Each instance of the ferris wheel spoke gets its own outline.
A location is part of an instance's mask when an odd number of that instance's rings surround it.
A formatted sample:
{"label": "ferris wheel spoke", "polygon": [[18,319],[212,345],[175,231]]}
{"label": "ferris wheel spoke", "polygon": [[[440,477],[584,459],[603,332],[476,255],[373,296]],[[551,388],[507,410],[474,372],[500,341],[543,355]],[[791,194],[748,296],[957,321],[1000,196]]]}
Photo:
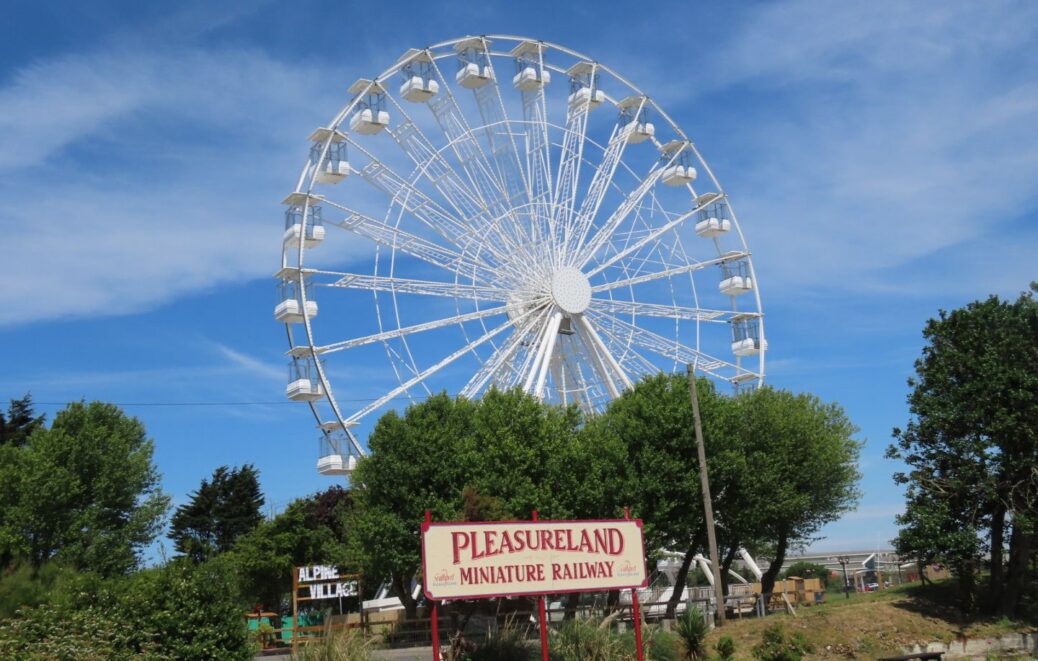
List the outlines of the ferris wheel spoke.
{"label": "ferris wheel spoke", "polygon": [[415,333],[422,332],[484,318],[504,314],[519,308],[521,304],[512,304],[479,310],[471,313],[458,315],[433,321],[387,331],[349,340],[334,343],[314,348],[314,352],[321,355],[346,350],[373,343],[380,342]]}
{"label": "ferris wheel spoke", "polygon": [[747,257],[749,253],[741,252],[732,252],[717,258],[689,264],[620,280],[616,280],[592,287],[592,292],[596,293],[624,287],[632,286],[661,279],[668,278],[706,268],[742,258]]}
{"label": "ferris wheel spoke", "polygon": [[[544,82],[545,70],[542,45],[534,42],[527,42],[519,47],[528,49],[518,56],[524,62],[521,66],[535,65],[538,78],[543,82],[533,90],[521,90],[521,102],[525,132],[527,182],[529,199],[535,208],[542,209],[537,215],[541,218],[547,218],[550,226],[553,220],[551,208],[553,199],[550,145],[549,139],[545,93],[546,82]],[[549,226],[548,237],[552,234]],[[549,242],[548,247],[555,247]]]}
{"label": "ferris wheel spoke", "polygon": [[[511,131],[503,97],[500,90],[499,77],[495,71],[492,58],[487,58],[487,65],[491,73],[489,82],[473,90],[475,99],[501,180],[507,193],[509,206],[514,207],[520,206],[524,202],[528,186],[516,143]],[[482,47],[484,52],[489,52],[489,47],[484,38]]]}
{"label": "ferris wheel spoke", "polygon": [[[598,213],[605,195],[613,181],[617,168],[621,162],[627,145],[627,133],[618,122],[613,128],[610,138],[600,164],[595,172],[577,216],[571,236],[573,240],[566,246],[566,252],[576,251],[584,242]],[[644,96],[636,112],[641,113],[647,100]]]}
{"label": "ferris wheel spoke", "polygon": [[[705,208],[707,203],[702,203],[689,212],[684,213],[655,229],[645,236],[628,245],[614,255],[597,265],[588,272],[588,277],[592,276],[645,246],[658,240],[664,235],[698,213]],[[711,198],[709,202],[716,202],[718,198]]]}
{"label": "ferris wheel spoke", "polygon": [[348,216],[340,221],[325,221],[345,230],[406,254],[459,275],[478,276],[480,280],[494,281],[500,273],[492,267],[472,260],[468,257],[418,236],[402,230],[342,205],[323,199],[324,203],[345,212]]}
{"label": "ferris wheel spoke", "polygon": [[406,112],[404,108],[393,99],[393,103],[406,120],[390,133],[394,140],[420,170],[422,174],[448,201],[459,217],[470,220],[474,226],[475,236],[482,236],[486,239],[496,237],[509,250],[522,249],[522,242],[501,229],[509,223],[497,223],[492,217],[482,191],[470,177],[470,184],[476,191],[476,197],[472,194],[458,173]]}
{"label": "ferris wheel spoke", "polygon": [[615,345],[621,350],[621,357],[617,360],[631,373],[637,375],[649,375],[658,373],[660,371],[659,367],[646,358],[628,343],[624,343],[622,340],[612,333],[610,328],[600,327],[601,333],[606,341]]}
{"label": "ferris wheel spoke", "polygon": [[333,282],[324,284],[324,286],[343,288],[457,298],[502,302],[506,302],[513,293],[511,290],[495,287],[402,278],[385,276],[339,273],[340,278]]}
{"label": "ferris wheel spoke", "polygon": [[631,343],[682,364],[694,364],[700,371],[720,379],[731,380],[731,376],[725,376],[723,370],[738,373],[747,371],[737,365],[691,348],[676,340],[664,337],[653,332],[608,315],[597,313],[593,315],[596,321],[609,330],[614,337],[620,336],[629,338]]}
{"label": "ferris wheel spoke", "polygon": [[588,117],[595,87],[597,64],[591,63],[589,77],[591,83],[588,89],[592,90],[584,101],[568,102],[567,119],[560,160],[555,186],[553,218],[558,233],[558,244],[562,250],[570,241],[569,232],[574,213],[575,198],[580,178],[580,170],[586,138]]}
{"label": "ferris wheel spoke", "polygon": [[580,315],[575,315],[579,325],[583,328],[586,335],[591,341],[592,346],[600,353],[600,357],[605,363],[619,378],[624,389],[632,387],[631,381],[598,333],[594,326],[586,315],[582,314]]}
{"label": "ferris wheel spoke", "polygon": [[438,77],[444,82],[442,93],[430,100],[427,104],[447,142],[475,190],[479,195],[491,218],[510,217],[514,222],[504,223],[503,233],[512,230],[514,242],[525,252],[529,238],[510,203],[506,183],[494,173],[494,167],[489,156],[476,138],[445,78],[434,59],[432,66]]}
{"label": "ferris wheel spoke", "polygon": [[529,319],[523,326],[518,328],[501,347],[499,347],[466,384],[461,391],[462,396],[472,398],[484,389],[488,381],[496,375],[517,352],[524,342],[528,341],[527,335],[541,324],[549,309],[545,308],[540,314]]}
{"label": "ferris wheel spoke", "polygon": [[628,196],[603,224],[593,237],[582,247],[578,247],[579,253],[575,264],[582,268],[613,236],[616,231],[626,218],[641,204],[645,197],[653,188],[659,179],[664,169],[674,162],[675,156],[670,159],[664,167],[659,167],[658,161],[653,167],[647,176],[645,176],[633,193]]}
{"label": "ferris wheel spoke", "polygon": [[[481,238],[478,233],[458,218],[448,212],[424,193],[383,163],[375,156],[352,140],[348,143],[369,158],[369,162],[357,172],[365,181],[389,197],[392,202],[398,204],[421,222],[463,251],[475,242],[480,242]],[[483,241],[479,245],[494,257],[497,264],[508,264],[507,249],[496,246],[491,241]]]}
{"label": "ferris wheel spoke", "polygon": [[370,403],[349,417],[346,422],[356,422],[371,412],[376,410],[415,385],[423,381],[445,367],[488,341],[497,335],[512,327],[515,321],[510,319],[493,330],[472,341],[434,365],[416,375],[376,400]]}
{"label": "ferris wheel spoke", "polygon": [[708,321],[726,323],[735,315],[745,315],[746,313],[730,310],[716,310],[674,305],[643,303],[632,301],[592,298],[591,308],[602,312],[683,320]]}

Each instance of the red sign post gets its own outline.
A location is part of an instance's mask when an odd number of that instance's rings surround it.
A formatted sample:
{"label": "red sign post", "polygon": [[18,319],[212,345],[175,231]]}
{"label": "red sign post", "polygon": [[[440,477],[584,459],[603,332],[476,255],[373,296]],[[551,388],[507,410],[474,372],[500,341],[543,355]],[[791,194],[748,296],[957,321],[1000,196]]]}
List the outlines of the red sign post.
{"label": "red sign post", "polygon": [[540,520],[535,511],[532,521],[478,522],[433,522],[427,511],[422,530],[423,589],[431,604],[434,659],[439,659],[439,638],[436,602],[447,599],[468,599],[523,595],[537,597],[543,660],[547,660],[547,620],[544,604],[544,595],[631,588],[638,656],[642,660],[640,614],[636,590],[648,584],[641,521],[629,518],[604,520],[550,521]]}

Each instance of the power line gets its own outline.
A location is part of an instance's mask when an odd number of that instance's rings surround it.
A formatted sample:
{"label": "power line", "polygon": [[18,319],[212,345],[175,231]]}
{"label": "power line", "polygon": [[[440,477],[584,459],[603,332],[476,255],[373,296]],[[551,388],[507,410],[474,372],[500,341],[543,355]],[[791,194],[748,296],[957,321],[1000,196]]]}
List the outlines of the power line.
{"label": "power line", "polygon": [[[195,407],[218,406],[246,406],[299,405],[299,402],[280,400],[282,401],[254,401],[224,402],[120,402],[104,401],[108,403],[122,407]],[[64,406],[75,400],[56,402],[33,402],[33,406]],[[336,398],[337,402],[366,403],[377,401],[378,398],[356,399],[346,399]],[[394,397],[391,401],[408,400],[413,399],[406,397]]]}

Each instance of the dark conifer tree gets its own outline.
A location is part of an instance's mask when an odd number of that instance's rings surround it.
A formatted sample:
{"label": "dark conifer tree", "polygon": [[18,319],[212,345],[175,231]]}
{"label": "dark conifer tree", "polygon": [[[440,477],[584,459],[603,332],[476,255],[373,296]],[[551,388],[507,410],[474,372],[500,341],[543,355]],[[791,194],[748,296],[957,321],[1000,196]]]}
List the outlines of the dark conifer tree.
{"label": "dark conifer tree", "polygon": [[9,444],[18,447],[24,446],[32,432],[44,425],[45,415],[36,416],[34,412],[30,393],[26,393],[21,399],[11,400],[6,416],[0,411],[0,446]]}
{"label": "dark conifer tree", "polygon": [[191,558],[196,562],[203,562],[214,555],[229,550],[240,536],[254,529],[263,520],[261,509],[265,501],[258,483],[258,471],[252,466],[247,464],[239,468],[232,469],[226,466],[217,467],[210,480],[203,479],[199,488],[192,494],[189,502],[177,508],[172,520],[170,536],[178,552]]}

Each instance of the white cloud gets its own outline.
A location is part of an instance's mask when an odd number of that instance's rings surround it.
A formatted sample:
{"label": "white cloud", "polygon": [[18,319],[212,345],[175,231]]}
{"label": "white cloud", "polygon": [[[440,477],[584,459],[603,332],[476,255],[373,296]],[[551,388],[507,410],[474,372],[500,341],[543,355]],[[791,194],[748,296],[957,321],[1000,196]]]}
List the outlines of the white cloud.
{"label": "white cloud", "polygon": [[[278,61],[258,52],[201,50],[131,51],[121,50],[58,58],[22,69],[0,93],[0,127],[10,139],[0,144],[0,230],[4,236],[4,258],[0,264],[0,324],[22,323],[43,318],[131,313],[154,306],[182,294],[270,275],[278,268],[279,201],[292,186],[306,153],[305,136],[343,101],[339,74]],[[342,242],[338,258],[349,258],[359,247]]]}
{"label": "white cloud", "polygon": [[255,376],[280,382],[284,380],[285,375],[283,369],[241,352],[219,343],[215,343],[215,347],[220,354],[238,367]]}
{"label": "white cloud", "polygon": [[[709,73],[700,102],[719,94],[737,107],[750,106],[733,133],[714,140],[746,163],[726,179],[747,231],[766,288],[770,282],[832,292],[872,290],[911,295],[927,291],[901,270],[941,250],[977,242],[1012,241],[1005,228],[1038,204],[1038,131],[1038,87],[1027,73],[1038,66],[1035,44],[1038,7],[1032,3],[916,5],[901,3],[826,3],[800,1],[768,5],[748,14],[703,69]],[[991,281],[990,262],[943,283],[945,290],[972,286],[979,276]],[[1031,250],[999,265],[1002,288],[1034,254]]]}

